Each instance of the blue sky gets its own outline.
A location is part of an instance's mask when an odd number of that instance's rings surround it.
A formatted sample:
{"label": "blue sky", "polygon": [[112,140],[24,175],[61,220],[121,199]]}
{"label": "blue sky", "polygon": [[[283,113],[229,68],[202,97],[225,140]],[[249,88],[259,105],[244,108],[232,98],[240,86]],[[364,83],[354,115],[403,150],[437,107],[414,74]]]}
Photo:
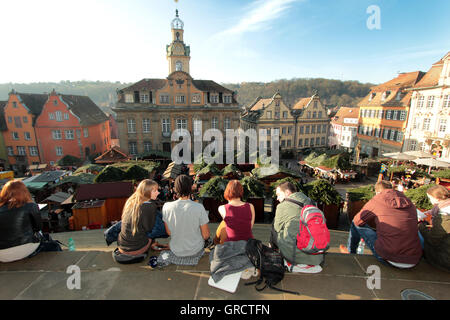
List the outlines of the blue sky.
{"label": "blue sky", "polygon": [[[398,72],[425,71],[450,50],[450,1],[446,0],[228,0],[124,0],[15,0],[0,2],[0,32],[3,44],[0,55],[0,82],[39,82],[69,80],[97,80],[135,82],[143,78],[165,78],[168,74],[168,65],[165,54],[165,46],[171,42],[170,23],[177,7],[184,22],[184,40],[191,48],[191,75],[196,79],[210,79],[219,82],[243,82],[254,81],[267,82],[280,79],[305,78],[323,78],[379,83],[393,79]],[[379,29],[370,30],[366,24],[374,12],[367,13],[367,8],[374,5],[380,9]]]}

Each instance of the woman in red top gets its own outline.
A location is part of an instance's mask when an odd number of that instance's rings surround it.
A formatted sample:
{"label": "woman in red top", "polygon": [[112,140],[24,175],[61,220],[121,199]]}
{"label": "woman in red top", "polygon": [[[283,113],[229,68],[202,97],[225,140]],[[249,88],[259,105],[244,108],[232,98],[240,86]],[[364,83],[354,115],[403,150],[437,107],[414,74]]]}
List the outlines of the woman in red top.
{"label": "woman in red top", "polygon": [[224,197],[228,202],[228,204],[220,206],[218,210],[223,219],[216,232],[216,236],[214,240],[214,244],[222,244],[227,241],[233,241],[246,240],[253,238],[252,229],[254,223],[255,215],[254,205],[241,201],[243,194],[243,188],[241,184],[238,180],[231,180],[228,184],[224,193]]}

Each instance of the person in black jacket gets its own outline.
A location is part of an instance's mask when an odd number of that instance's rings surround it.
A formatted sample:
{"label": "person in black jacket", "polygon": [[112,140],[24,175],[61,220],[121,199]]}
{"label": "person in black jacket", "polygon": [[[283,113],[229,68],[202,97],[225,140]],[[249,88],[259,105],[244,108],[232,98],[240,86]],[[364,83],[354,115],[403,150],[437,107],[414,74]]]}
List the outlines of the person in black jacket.
{"label": "person in black jacket", "polygon": [[[10,262],[20,260],[29,256],[36,252],[40,245],[40,238],[38,235],[42,228],[42,223],[38,205],[33,202],[30,194],[27,188],[21,180],[11,180],[3,188],[0,194],[0,262]],[[39,251],[43,251],[41,247]]]}

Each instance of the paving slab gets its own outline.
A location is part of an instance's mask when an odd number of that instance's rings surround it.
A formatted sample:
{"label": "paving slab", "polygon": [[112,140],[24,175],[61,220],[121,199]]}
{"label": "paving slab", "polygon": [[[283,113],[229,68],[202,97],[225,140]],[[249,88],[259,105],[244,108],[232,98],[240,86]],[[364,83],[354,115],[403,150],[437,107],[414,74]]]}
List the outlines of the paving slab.
{"label": "paving slab", "polygon": [[284,279],[282,281],[284,289],[292,291],[299,291],[300,295],[299,296],[287,293],[283,294],[286,300],[363,300],[371,300],[376,299],[376,297],[372,290],[367,288],[366,279],[362,277],[352,277],[335,275],[315,274],[286,274]]}
{"label": "paving slab", "polygon": [[150,270],[147,272],[118,272],[118,277],[114,282],[113,287],[107,295],[107,299],[134,300],[150,299],[151,300],[193,300],[201,277],[201,273],[175,272],[162,272],[158,270]]}
{"label": "paving slab", "polygon": [[67,283],[70,278],[73,274],[64,272],[56,272],[44,273],[30,286],[23,292],[14,299],[20,300],[95,300],[106,299],[106,296],[109,292],[119,276],[120,272],[106,271],[99,272],[81,272],[81,289],[69,289]]}
{"label": "paving slab", "polygon": [[71,265],[74,265],[81,261],[86,254],[86,252],[80,251],[68,252],[70,251],[65,251],[61,252],[42,252],[30,258],[26,258],[18,261],[6,263],[0,263],[0,271],[66,271],[67,267]]}
{"label": "paving slab", "polygon": [[450,273],[440,270],[436,268],[431,265],[423,258],[420,260],[419,264],[412,268],[408,269],[401,269],[389,266],[384,265],[379,262],[373,256],[363,255],[353,255],[361,265],[365,271],[371,265],[376,265],[380,267],[380,275],[382,279],[405,280],[426,281],[450,283]]}
{"label": "paving slab", "polygon": [[2,288],[0,291],[0,300],[11,300],[15,298],[22,292],[27,289],[30,285],[40,277],[45,274],[41,272],[5,272],[1,271],[0,274],[0,288]]}
{"label": "paving slab", "polygon": [[429,282],[402,280],[389,280],[381,279],[380,284],[380,289],[375,289],[373,290],[376,295],[379,299],[388,300],[402,300],[401,292],[406,289],[412,289],[417,290],[430,296],[437,300],[450,300],[450,284],[446,283],[439,283]]}
{"label": "paving slab", "polygon": [[325,260],[323,266],[323,271],[319,274],[330,275],[336,275],[354,277],[358,276],[361,277],[365,277],[366,275],[365,270],[362,269],[360,265],[356,259],[345,254],[335,253],[327,253],[325,256]]}
{"label": "paving slab", "polygon": [[256,280],[258,278],[252,278],[248,280],[241,279],[235,293],[230,293],[226,291],[213,287],[208,284],[210,273],[201,273],[201,276],[198,291],[195,297],[196,300],[283,300],[284,298],[283,293],[267,288],[261,292],[256,291],[255,286],[253,285],[246,286],[245,284]]}

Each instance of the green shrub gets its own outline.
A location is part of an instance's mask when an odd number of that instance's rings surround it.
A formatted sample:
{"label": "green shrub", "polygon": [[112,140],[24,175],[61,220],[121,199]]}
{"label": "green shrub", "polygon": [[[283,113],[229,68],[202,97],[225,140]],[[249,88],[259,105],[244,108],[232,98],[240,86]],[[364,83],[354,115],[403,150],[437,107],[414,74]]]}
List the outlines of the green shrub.
{"label": "green shrub", "polygon": [[371,199],[375,196],[375,190],[374,185],[367,185],[369,186],[364,186],[362,187],[349,189],[347,190],[348,200],[351,201],[358,201],[360,200],[367,201]]}
{"label": "green shrub", "polygon": [[82,162],[82,160],[74,156],[71,155],[67,155],[57,161],[57,165],[62,166],[77,166],[81,164]]}
{"label": "green shrub", "polygon": [[212,164],[209,164],[196,173],[198,175],[200,175],[210,173],[214,176],[220,176],[222,175],[222,171],[219,169],[215,163],[210,163]]}
{"label": "green shrub", "polygon": [[318,179],[307,184],[305,186],[306,195],[316,202],[328,205],[332,204],[336,204],[338,205],[342,202],[342,198],[335,188],[326,180],[322,179]]}
{"label": "green shrub", "polygon": [[224,192],[228,183],[228,180],[218,176],[216,176],[211,179],[201,187],[199,194],[200,197],[211,197],[218,201],[224,201]]}
{"label": "green shrub", "polygon": [[435,185],[433,184],[429,184],[413,189],[409,189],[405,192],[405,196],[406,196],[414,203],[416,207],[421,209],[430,210],[433,206],[429,200],[426,191],[431,187]]}
{"label": "green shrub", "polygon": [[121,181],[125,179],[125,172],[118,168],[111,166],[106,166],[96,177],[94,180],[95,183]]}
{"label": "green shrub", "polygon": [[141,181],[149,178],[149,172],[145,169],[140,166],[136,165],[132,165],[132,166],[128,168],[125,172],[124,179],[126,180],[130,180]]}
{"label": "green shrub", "polygon": [[239,181],[242,184],[243,188],[243,201],[247,201],[248,198],[264,198],[265,194],[265,185],[257,179],[253,177],[245,177]]}
{"label": "green shrub", "polygon": [[450,169],[445,169],[447,170],[432,171],[432,175],[436,178],[450,179]]}
{"label": "green shrub", "polygon": [[223,176],[225,176],[229,174],[230,173],[234,173],[239,176],[241,175],[241,173],[239,169],[233,164],[228,164],[223,170]]}

